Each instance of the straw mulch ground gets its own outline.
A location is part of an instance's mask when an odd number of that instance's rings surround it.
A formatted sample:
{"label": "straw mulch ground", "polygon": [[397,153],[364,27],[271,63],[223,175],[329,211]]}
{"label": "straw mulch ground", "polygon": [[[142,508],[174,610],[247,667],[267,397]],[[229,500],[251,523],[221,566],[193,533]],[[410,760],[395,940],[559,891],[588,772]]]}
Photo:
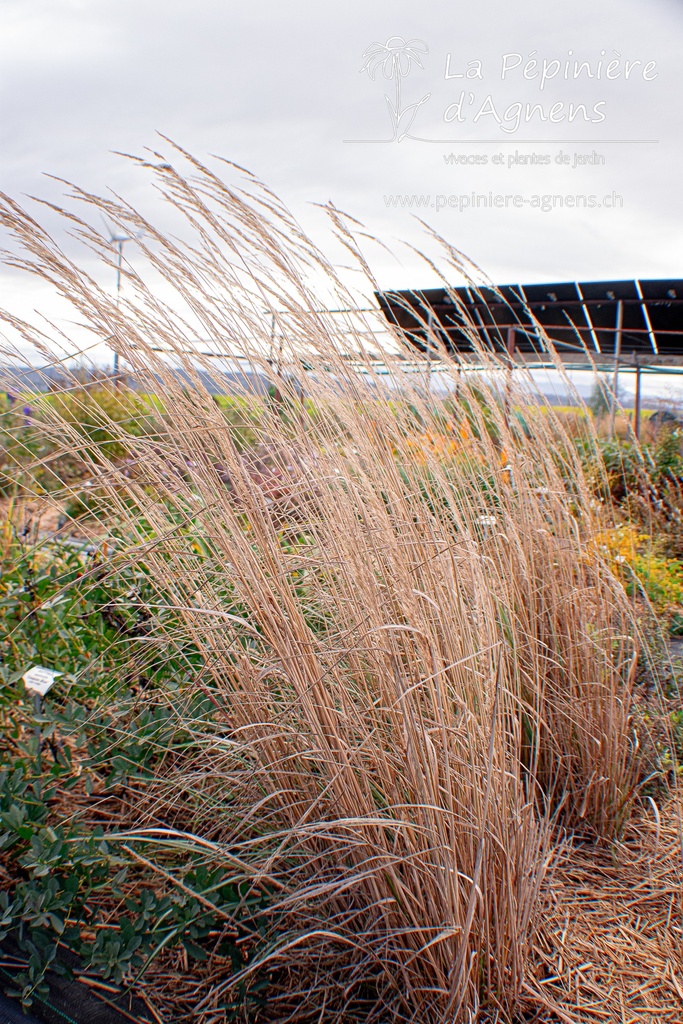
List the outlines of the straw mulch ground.
{"label": "straw mulch ground", "polygon": [[[611,847],[579,846],[566,850],[547,879],[546,896],[547,903],[531,954],[536,967],[528,972],[523,997],[528,1009],[521,1019],[532,1024],[597,1024],[681,1024],[683,1017],[683,796],[666,801],[656,810],[648,801],[634,817],[621,842]],[[229,965],[222,961],[203,966],[200,977],[176,950],[157,960],[143,986],[148,1004],[155,1004],[172,1019],[199,1019],[207,1024],[225,1020],[222,1012],[212,1013],[211,983],[220,981]],[[495,1014],[476,1018],[494,1022]]]}
{"label": "straw mulch ground", "polygon": [[680,1024],[683,1020],[683,798],[671,798],[657,809],[648,801],[629,827],[622,842],[612,848],[576,847],[558,864],[548,883],[548,907],[534,950],[537,961],[536,979],[529,978],[527,993],[538,1008],[536,1021],[563,1021],[584,1024],[602,1021],[622,1024]]}

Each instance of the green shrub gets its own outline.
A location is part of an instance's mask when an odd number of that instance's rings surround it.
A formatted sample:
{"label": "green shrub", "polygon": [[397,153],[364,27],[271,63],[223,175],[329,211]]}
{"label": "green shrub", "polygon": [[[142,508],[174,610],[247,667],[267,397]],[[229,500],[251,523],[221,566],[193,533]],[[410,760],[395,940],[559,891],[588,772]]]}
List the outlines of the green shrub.
{"label": "green shrub", "polygon": [[[27,1008],[47,995],[46,971],[71,975],[63,950],[77,954],[82,966],[117,984],[130,984],[148,968],[160,951],[180,944],[195,962],[217,954],[238,969],[244,967],[257,944],[245,945],[267,900],[266,889],[252,890],[241,875],[223,868],[207,869],[196,851],[166,852],[160,877],[149,860],[142,871],[131,844],[110,841],[89,814],[90,799],[124,801],[130,787],[157,779],[166,761],[183,759],[210,725],[215,703],[200,691],[185,698],[178,694],[201,670],[201,655],[191,643],[170,652],[149,644],[151,607],[159,604],[142,567],[105,571],[96,556],[62,543],[31,548],[15,539],[6,523],[0,594],[0,722],[0,864],[8,881],[0,895],[0,942],[9,935],[27,965],[14,973],[10,990]],[[21,676],[34,663],[63,673],[38,707],[24,689]],[[246,999],[258,1004],[257,988]],[[112,913],[123,903],[125,913]],[[172,704],[163,694],[175,694]]]}
{"label": "green shrub", "polygon": [[132,436],[138,437],[158,429],[158,415],[154,406],[131,390],[110,385],[99,384],[91,387],[79,387],[73,390],[50,394],[44,397],[40,403],[46,420],[56,417],[73,431],[75,447],[81,439],[80,455],[98,463],[102,457],[117,459],[124,458],[128,451],[120,439],[121,430]]}

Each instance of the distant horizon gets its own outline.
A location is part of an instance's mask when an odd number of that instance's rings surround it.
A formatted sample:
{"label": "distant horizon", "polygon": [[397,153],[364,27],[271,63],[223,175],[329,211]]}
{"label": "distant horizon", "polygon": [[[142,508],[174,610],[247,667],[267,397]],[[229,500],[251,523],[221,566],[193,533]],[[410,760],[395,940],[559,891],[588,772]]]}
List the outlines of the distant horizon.
{"label": "distant horizon", "polygon": [[[649,411],[667,407],[683,406],[683,379],[677,389],[670,379],[683,378],[683,366],[673,374],[643,374],[641,380],[641,409]],[[535,368],[528,366],[538,391],[538,395],[543,397],[552,405],[572,405],[580,407],[556,370]],[[589,370],[568,370],[567,377],[584,403],[588,402],[597,378],[602,378],[608,389],[611,385],[612,371],[606,370],[594,374]],[[15,374],[40,374],[50,370],[60,373],[54,364],[46,362],[40,365],[0,362],[0,390],[4,391],[6,381],[2,381],[2,373]],[[198,368],[200,375],[206,377],[247,377],[261,374],[258,369],[243,369],[238,365],[232,368],[221,367],[217,365],[214,371],[203,366]],[[634,391],[628,384],[635,375],[633,371],[621,370],[619,376],[619,405],[625,410],[634,410]],[[114,375],[112,363],[84,365],[73,358],[74,365],[66,366],[66,373],[82,368],[93,373],[102,373],[105,379],[112,379]],[[123,365],[120,375],[134,377],[134,373]],[[42,389],[36,388],[36,394]]]}

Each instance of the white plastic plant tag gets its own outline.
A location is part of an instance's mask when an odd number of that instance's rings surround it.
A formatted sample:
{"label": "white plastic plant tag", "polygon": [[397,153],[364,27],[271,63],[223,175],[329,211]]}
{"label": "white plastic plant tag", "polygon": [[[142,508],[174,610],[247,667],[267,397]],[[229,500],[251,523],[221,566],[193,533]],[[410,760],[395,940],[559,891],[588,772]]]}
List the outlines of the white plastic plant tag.
{"label": "white plastic plant tag", "polygon": [[53,685],[57,676],[63,674],[40,666],[32,666],[23,676],[23,678],[27,691],[43,696],[48,692]]}

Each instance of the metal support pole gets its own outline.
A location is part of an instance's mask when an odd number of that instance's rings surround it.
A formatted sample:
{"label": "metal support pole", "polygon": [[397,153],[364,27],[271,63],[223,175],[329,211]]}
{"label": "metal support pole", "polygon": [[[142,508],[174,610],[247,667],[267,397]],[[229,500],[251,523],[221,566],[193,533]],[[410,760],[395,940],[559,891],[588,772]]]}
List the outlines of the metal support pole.
{"label": "metal support pole", "polygon": [[270,357],[269,361],[272,369],[275,361],[275,349],[274,345],[275,339],[275,313],[271,311],[270,318]]}
{"label": "metal support pole", "polygon": [[[122,261],[122,255],[124,240],[120,238],[117,242],[117,265],[116,288],[116,307],[119,308],[120,304],[121,279]],[[115,349],[113,363],[113,371],[116,385],[118,386],[119,362],[119,355]]]}
{"label": "metal support pole", "polygon": [[634,352],[634,358],[636,369],[634,412],[634,431],[636,440],[640,441],[641,413],[641,369],[638,355]]}
{"label": "metal support pole", "polygon": [[617,309],[614,348],[614,368],[610,409],[609,436],[611,440],[614,436],[618,386],[619,363],[621,352],[623,317],[623,303],[620,299],[617,304]]}
{"label": "metal support pole", "polygon": [[504,410],[506,425],[509,419],[510,397],[512,378],[512,371],[514,363],[514,357],[516,346],[516,335],[514,326],[507,327],[506,347],[509,359],[508,365],[505,396],[505,405]]}

